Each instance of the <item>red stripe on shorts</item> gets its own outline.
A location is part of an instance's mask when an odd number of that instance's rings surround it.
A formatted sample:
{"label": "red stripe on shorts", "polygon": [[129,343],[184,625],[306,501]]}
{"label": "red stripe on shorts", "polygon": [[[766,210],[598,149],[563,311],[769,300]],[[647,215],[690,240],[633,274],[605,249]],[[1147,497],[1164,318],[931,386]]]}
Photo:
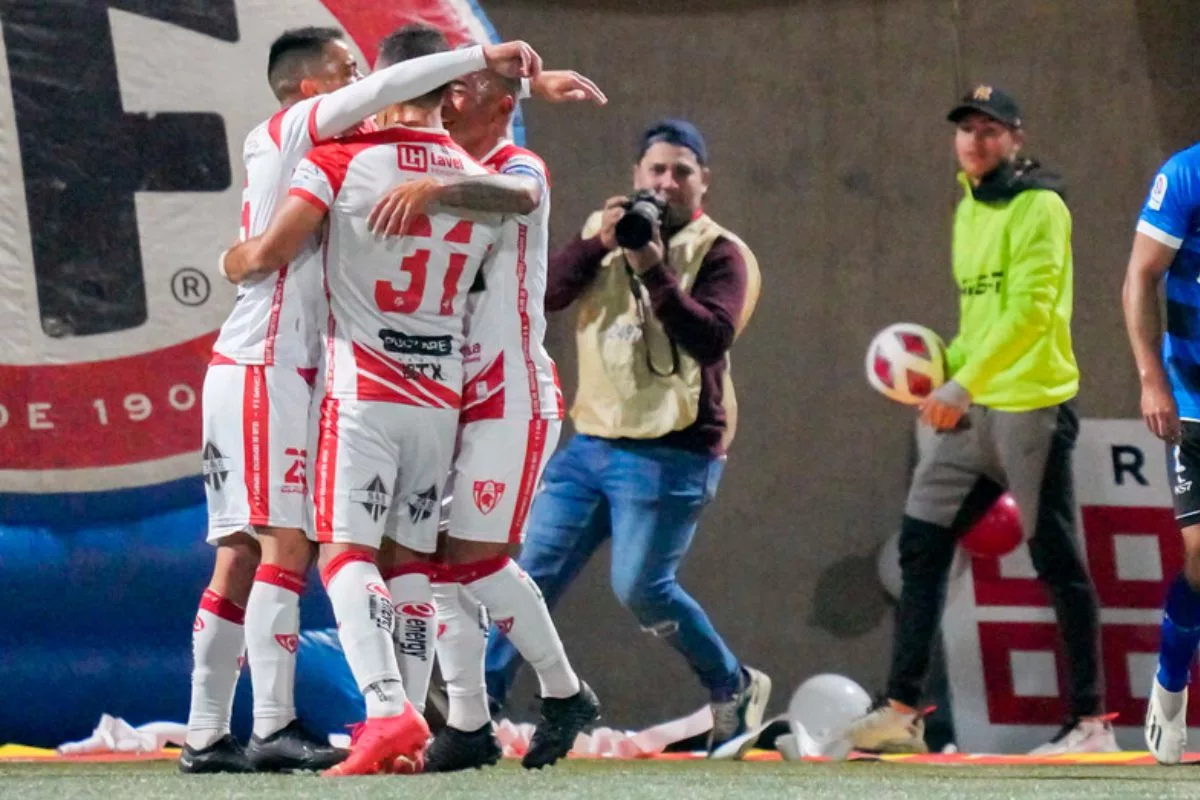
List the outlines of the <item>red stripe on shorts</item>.
{"label": "red stripe on shorts", "polygon": [[519,486],[519,490],[508,538],[509,543],[516,543],[520,541],[537,483],[548,431],[548,421],[543,419],[532,419],[529,423],[525,460]]}
{"label": "red stripe on shorts", "polygon": [[269,445],[269,403],[264,366],[246,366],[244,385],[243,410],[244,465],[250,525],[264,526],[269,524],[269,488],[270,484]]}
{"label": "red stripe on shorts", "polygon": [[328,543],[333,541],[333,530],[337,461],[339,412],[339,402],[336,398],[325,397],[321,405],[316,459],[315,508],[315,523],[317,542]]}

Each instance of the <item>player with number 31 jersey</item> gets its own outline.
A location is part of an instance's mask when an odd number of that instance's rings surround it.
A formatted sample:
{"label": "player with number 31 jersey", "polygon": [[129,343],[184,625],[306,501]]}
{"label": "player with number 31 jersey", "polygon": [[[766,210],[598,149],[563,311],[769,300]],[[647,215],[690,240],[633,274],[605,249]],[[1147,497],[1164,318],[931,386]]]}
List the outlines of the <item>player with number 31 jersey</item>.
{"label": "player with number 31 jersey", "polygon": [[[330,212],[325,250],[325,273],[330,305],[325,377],[314,491],[317,539],[378,546],[384,531],[417,552],[432,552],[436,545],[436,515],[407,514],[404,507],[423,492],[437,494],[452,457],[461,398],[463,317],[469,287],[499,235],[498,218],[489,223],[441,213],[418,216],[403,239],[379,239],[367,229],[367,218],[376,201],[392,186],[431,174],[445,178],[486,175],[488,171],[459,148],[443,130],[396,127],[318,148],[296,169],[290,193]],[[390,495],[388,520],[365,511],[355,495],[379,476],[383,495]]]}

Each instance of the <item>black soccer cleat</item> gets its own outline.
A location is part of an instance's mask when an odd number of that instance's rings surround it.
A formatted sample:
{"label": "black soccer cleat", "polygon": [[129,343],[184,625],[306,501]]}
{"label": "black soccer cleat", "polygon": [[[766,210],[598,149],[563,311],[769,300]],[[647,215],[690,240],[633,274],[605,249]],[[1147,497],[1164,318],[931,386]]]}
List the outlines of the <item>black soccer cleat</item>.
{"label": "black soccer cleat", "polygon": [[200,749],[185,745],[178,760],[179,771],[186,774],[245,773],[253,772],[254,768],[248,759],[242,747],[230,733],[207,747]]}
{"label": "black soccer cleat", "polygon": [[334,747],[305,729],[299,720],[294,719],[287,726],[264,738],[253,735],[245,751],[246,757],[254,770],[261,772],[318,771],[327,769],[343,761],[348,754],[348,750]]}
{"label": "black soccer cleat", "polygon": [[449,726],[445,727],[436,735],[425,754],[425,772],[450,772],[481,768],[496,764],[502,756],[502,749],[493,731],[493,725],[489,722],[475,731],[465,732]]}
{"label": "black soccer cleat", "polygon": [[541,718],[532,737],[529,748],[522,760],[522,766],[528,769],[537,769],[551,765],[569,753],[579,733],[588,725],[599,719],[599,701],[592,689],[581,680],[579,693],[567,698],[543,698],[541,704]]}

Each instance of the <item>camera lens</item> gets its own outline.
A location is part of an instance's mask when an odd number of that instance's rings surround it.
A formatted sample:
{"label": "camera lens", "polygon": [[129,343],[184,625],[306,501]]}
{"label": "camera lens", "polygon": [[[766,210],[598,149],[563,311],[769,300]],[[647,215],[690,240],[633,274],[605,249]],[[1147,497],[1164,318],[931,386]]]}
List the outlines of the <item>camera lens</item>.
{"label": "camera lens", "polygon": [[617,223],[615,227],[615,237],[617,242],[622,248],[631,249],[640,249],[650,242],[653,237],[653,225],[659,221],[660,211],[658,207],[654,202],[647,200],[638,200],[633,203]]}

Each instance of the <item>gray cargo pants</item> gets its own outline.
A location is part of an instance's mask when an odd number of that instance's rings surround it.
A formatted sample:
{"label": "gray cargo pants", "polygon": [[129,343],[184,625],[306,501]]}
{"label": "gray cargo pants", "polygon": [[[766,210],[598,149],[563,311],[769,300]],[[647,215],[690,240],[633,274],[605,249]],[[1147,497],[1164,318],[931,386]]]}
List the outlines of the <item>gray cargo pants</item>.
{"label": "gray cargo pants", "polygon": [[1036,572],[1050,594],[1063,637],[1068,666],[1069,717],[1088,716],[1102,713],[1098,610],[1095,592],[1080,555],[1076,537],[1072,456],[1080,425],[1072,403],[1025,412],[1003,412],[972,405],[958,429],[940,433],[921,426],[920,456],[908,495],[900,536],[902,585],[887,696],[908,705],[919,706],[933,642],[940,620],[949,570],[957,540],[1006,489],[1020,507],[1024,534]]}

